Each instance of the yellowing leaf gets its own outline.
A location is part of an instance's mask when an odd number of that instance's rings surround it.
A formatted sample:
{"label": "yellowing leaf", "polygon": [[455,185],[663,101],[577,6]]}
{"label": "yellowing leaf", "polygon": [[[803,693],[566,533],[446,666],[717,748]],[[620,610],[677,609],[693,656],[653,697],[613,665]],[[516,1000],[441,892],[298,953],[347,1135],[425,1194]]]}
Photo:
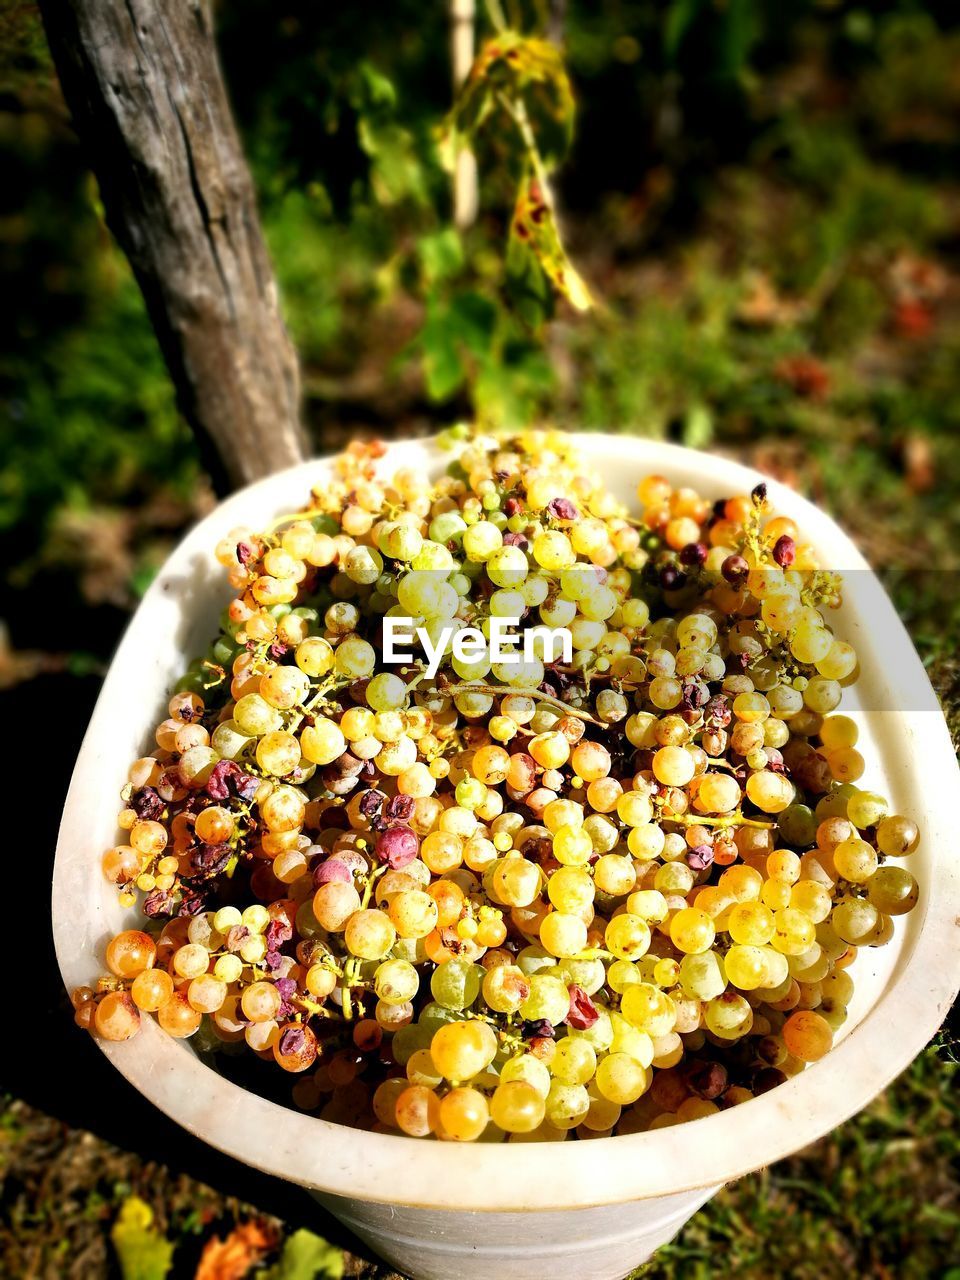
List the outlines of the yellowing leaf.
{"label": "yellowing leaf", "polygon": [[153,1225],[154,1215],[150,1207],[140,1198],[132,1196],[125,1200],[110,1232],[123,1280],[164,1280],[171,1268],[174,1246]]}
{"label": "yellowing leaf", "polygon": [[481,48],[464,82],[450,116],[450,126],[463,138],[471,138],[491,115],[499,111],[502,96],[525,102],[542,154],[548,159],[557,161],[568,148],[572,134],[575,105],[571,85],[559,50],[551,42],[506,30],[489,39]]}
{"label": "yellowing leaf", "polygon": [[543,196],[540,185],[535,177],[528,174],[520,184],[510,231],[511,239],[528,249],[536,258],[545,274],[557,291],[567,298],[573,307],[579,311],[589,310],[595,303],[585,282],[570,262],[563,247],[553,210]]}

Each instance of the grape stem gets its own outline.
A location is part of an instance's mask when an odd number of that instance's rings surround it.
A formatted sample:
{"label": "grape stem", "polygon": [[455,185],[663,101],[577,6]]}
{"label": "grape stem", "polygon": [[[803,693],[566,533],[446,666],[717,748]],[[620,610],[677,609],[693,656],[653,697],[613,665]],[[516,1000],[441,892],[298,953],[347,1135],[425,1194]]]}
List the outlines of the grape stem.
{"label": "grape stem", "polygon": [[290,733],[294,733],[319,704],[326,699],[328,694],[335,692],[351,684],[353,680],[349,677],[338,680],[328,676],[313,693],[311,697],[294,710],[300,712],[299,716],[292,720],[286,731]]}
{"label": "grape stem", "polygon": [[352,958],[346,962],[344,969],[342,996],[342,1004],[343,1016],[345,1020],[352,1020],[353,1014],[351,991],[355,981],[359,962],[356,958]]}
{"label": "grape stem", "polygon": [[701,825],[720,828],[747,827],[769,830],[774,829],[777,824],[773,822],[768,822],[747,818],[739,810],[732,814],[713,818],[699,815],[686,815],[664,818],[665,821],[685,826]]}
{"label": "grape stem", "polygon": [[510,1048],[519,1048],[523,1046],[523,1039],[514,1033],[509,1026],[503,1028],[497,1018],[471,1010],[469,1019],[482,1021],[493,1027],[497,1033],[501,1043]]}
{"label": "grape stem", "polygon": [[368,874],[364,890],[361,901],[361,909],[365,909],[368,905],[373,892],[374,883],[388,868],[386,864],[374,869]]}
{"label": "grape stem", "polygon": [[512,686],[502,686],[479,683],[454,683],[443,685],[441,692],[455,696],[461,693],[474,692],[497,696],[513,695],[524,696],[537,700],[563,713],[605,729],[609,727],[605,722],[579,709],[573,707],[552,696],[532,688],[516,688]]}
{"label": "grape stem", "polygon": [[311,1016],[340,1020],[339,1016],[327,1007],[319,1004],[309,999],[305,996],[300,996],[294,1000],[294,1004],[305,1011]]}
{"label": "grape stem", "polygon": [[330,514],[321,508],[313,507],[294,513],[286,513],[275,518],[264,529],[265,534],[271,534],[283,525],[295,522],[308,521],[313,518]]}

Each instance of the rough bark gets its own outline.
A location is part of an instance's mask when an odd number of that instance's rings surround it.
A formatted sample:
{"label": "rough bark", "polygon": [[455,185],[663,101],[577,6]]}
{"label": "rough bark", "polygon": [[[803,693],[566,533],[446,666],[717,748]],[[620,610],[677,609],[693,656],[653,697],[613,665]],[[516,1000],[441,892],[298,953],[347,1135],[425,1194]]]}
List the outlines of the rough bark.
{"label": "rough bark", "polygon": [[182,412],[197,434],[217,482],[242,483],[300,460],[306,449],[299,416],[299,378],[296,356],[280,316],[276,283],[260,228],[252,182],[230,112],[216,53],[209,0],[40,0],[43,19],[67,103],[98,182],[109,224],[134,269],[177,391]]}

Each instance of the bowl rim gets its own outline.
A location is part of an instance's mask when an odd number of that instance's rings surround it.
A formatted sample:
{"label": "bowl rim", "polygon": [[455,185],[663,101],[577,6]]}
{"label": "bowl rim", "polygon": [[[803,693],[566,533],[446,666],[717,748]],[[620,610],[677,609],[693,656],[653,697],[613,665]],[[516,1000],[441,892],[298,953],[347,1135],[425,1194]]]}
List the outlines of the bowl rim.
{"label": "bowl rim", "polygon": [[[126,1079],[170,1118],[217,1149],[256,1168],[309,1188],[348,1198],[452,1210],[499,1212],[581,1208],[669,1196],[730,1181],[808,1145],[861,1109],[911,1062],[937,1031],[960,986],[960,867],[950,857],[950,806],[960,783],[960,769],[940,710],[899,711],[899,766],[906,771],[904,787],[922,798],[924,839],[933,849],[938,893],[924,895],[922,921],[909,955],[861,1022],[821,1061],[749,1103],[706,1118],[648,1132],[590,1141],[524,1144],[523,1177],[518,1179],[515,1144],[449,1144],[352,1129],[272,1103],[219,1075],[149,1018],[133,1042],[97,1044]],[[77,949],[76,915],[80,876],[94,874],[83,799],[102,777],[100,741],[107,732],[125,674],[136,671],[138,649],[149,640],[155,601],[168,600],[179,574],[200,554],[212,559],[212,548],[227,529],[249,521],[249,509],[262,501],[265,516],[278,509],[284,490],[323,479],[332,458],[314,458],[274,474],[236,491],[189,531],[169,557],[135,613],[111,663],[81,748],[65,804],[54,868],[52,907],[56,953],[67,988],[89,979],[90,955]],[[636,468],[635,480],[652,471],[726,493],[747,492],[762,478],[778,511],[798,519],[814,546],[829,548],[837,569],[869,570],[851,539],[825,513],[790,488],[728,458],[642,437],[569,432],[589,464]],[[884,667],[878,679],[909,668],[935,699],[910,638],[872,572],[880,612],[857,639],[862,666],[877,659],[876,639],[883,636]],[[443,456],[433,437],[389,444],[377,470],[416,465],[432,469]],[[824,1074],[831,1069],[840,1086],[823,1089]]]}

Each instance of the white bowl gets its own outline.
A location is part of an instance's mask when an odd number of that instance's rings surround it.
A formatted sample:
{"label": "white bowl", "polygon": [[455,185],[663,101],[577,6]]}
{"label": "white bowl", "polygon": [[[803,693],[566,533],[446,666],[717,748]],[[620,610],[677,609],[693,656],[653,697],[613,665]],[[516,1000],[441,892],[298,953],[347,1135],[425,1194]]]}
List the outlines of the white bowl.
{"label": "white bowl", "polygon": [[[825,1059],[756,1100],[705,1119],[638,1135],[556,1144],[460,1146],[348,1129],[274,1104],[222,1078],[149,1018],[133,1042],[99,1046],[133,1085],[184,1128],[239,1160],[309,1189],[395,1266],[423,1279],[548,1274],[554,1264],[570,1269],[569,1250],[577,1246],[576,1280],[622,1276],[672,1235],[718,1186],[804,1147],[860,1109],[902,1071],[937,1031],[960,985],[960,868],[954,847],[955,807],[960,775],[945,723],[914,648],[885,594],[852,542],[824,513],[779,483],[767,482],[773,508],[796,519],[827,567],[845,572],[846,598],[836,629],[858,649],[862,676],[844,701],[857,708],[870,783],[922,826],[922,845],[908,862],[921,884],[920,905],[896,923],[896,940],[886,948],[862,951],[853,970],[857,992],[839,1042]],[[130,762],[147,748],[174,683],[192,656],[206,649],[229,593],[212,551],[220,537],[240,523],[259,527],[279,513],[297,510],[329,472],[329,461],[312,460],[235,493],[191,531],[171,556],[140,604],[111,665],[77,761],[60,830],[53,884],[53,923],[58,959],[67,989],[88,982],[101,967],[105,940],[130,922],[99,870],[102,851],[115,842],[118,799]],[[760,476],[726,459],[645,439],[582,434],[579,443],[610,489],[629,502],[642,475],[657,471],[712,498],[750,491]],[[428,440],[392,445],[380,464],[381,475],[410,465],[439,473],[449,457]]]}

